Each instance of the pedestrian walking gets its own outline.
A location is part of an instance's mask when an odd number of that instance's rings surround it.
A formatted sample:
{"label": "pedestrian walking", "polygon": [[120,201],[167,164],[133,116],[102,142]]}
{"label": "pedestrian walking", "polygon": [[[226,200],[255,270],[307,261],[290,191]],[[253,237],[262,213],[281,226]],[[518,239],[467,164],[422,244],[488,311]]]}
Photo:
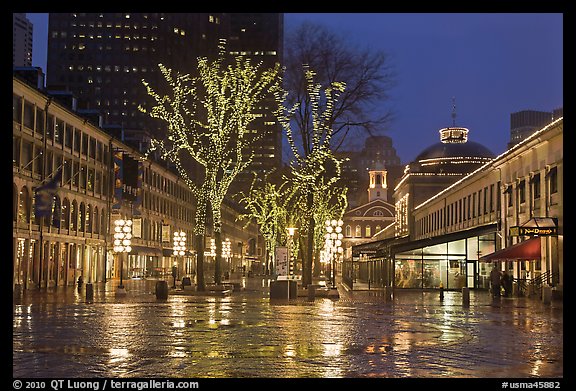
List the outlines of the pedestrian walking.
{"label": "pedestrian walking", "polygon": [[501,274],[499,270],[499,265],[496,264],[491,271],[490,276],[492,287],[492,296],[495,297],[499,297],[500,295],[501,279]]}
{"label": "pedestrian walking", "polygon": [[502,275],[501,284],[504,290],[504,297],[509,297],[511,293],[512,284],[512,280],[508,272],[504,271]]}

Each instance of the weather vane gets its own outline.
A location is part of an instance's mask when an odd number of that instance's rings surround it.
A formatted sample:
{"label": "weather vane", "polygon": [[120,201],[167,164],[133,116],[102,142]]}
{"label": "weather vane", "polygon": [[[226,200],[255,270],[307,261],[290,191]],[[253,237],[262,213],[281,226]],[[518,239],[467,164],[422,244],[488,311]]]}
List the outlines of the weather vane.
{"label": "weather vane", "polygon": [[456,115],[456,108],[455,97],[452,97],[452,114],[451,114],[453,122],[453,127],[455,127]]}

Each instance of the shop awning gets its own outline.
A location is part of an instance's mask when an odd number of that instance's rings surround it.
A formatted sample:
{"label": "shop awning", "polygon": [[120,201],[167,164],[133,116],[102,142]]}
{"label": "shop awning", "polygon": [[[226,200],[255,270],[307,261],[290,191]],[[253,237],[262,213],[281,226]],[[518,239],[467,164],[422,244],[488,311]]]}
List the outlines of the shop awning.
{"label": "shop awning", "polygon": [[494,252],[480,258],[479,261],[489,262],[503,260],[503,261],[520,260],[537,260],[541,259],[541,242],[539,237],[535,237],[516,244]]}
{"label": "shop awning", "polygon": [[161,249],[157,248],[154,248],[143,246],[138,245],[134,245],[130,247],[132,247],[132,251],[129,253],[132,255],[144,255],[159,256],[163,255]]}

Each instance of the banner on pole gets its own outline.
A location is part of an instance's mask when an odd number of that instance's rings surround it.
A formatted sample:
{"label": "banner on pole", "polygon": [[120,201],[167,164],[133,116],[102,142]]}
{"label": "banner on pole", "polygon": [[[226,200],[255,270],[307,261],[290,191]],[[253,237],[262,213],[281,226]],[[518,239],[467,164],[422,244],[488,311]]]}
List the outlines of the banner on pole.
{"label": "banner on pole", "polygon": [[52,214],[52,210],[54,199],[59,187],[61,179],[62,173],[62,167],[56,173],[51,180],[35,189],[35,213],[36,217],[50,217]]}

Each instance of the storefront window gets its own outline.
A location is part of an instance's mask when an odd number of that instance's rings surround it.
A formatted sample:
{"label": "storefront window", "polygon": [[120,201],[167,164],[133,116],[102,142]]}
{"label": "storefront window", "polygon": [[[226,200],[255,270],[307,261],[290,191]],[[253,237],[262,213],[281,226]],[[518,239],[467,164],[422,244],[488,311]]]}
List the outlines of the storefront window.
{"label": "storefront window", "polygon": [[422,261],[418,260],[410,259],[405,260],[396,260],[395,275],[396,273],[396,286],[400,288],[418,288],[422,287]]}
{"label": "storefront window", "polygon": [[18,211],[18,222],[24,224],[28,224],[30,217],[30,201],[29,193],[27,187],[23,187],[20,192],[19,204]]}

